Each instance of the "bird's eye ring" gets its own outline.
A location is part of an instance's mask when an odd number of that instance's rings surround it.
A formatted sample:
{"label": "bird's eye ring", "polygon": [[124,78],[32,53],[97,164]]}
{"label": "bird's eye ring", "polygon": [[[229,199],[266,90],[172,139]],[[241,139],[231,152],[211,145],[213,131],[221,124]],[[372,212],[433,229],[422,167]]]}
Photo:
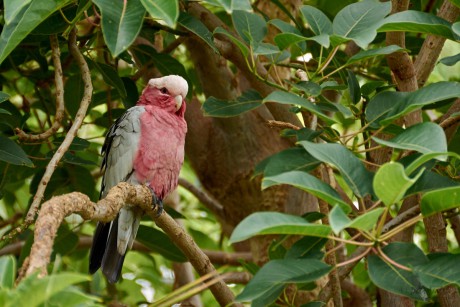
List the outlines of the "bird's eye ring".
{"label": "bird's eye ring", "polygon": [[168,92],[167,88],[164,87],[160,89],[160,92],[164,94],[168,94]]}

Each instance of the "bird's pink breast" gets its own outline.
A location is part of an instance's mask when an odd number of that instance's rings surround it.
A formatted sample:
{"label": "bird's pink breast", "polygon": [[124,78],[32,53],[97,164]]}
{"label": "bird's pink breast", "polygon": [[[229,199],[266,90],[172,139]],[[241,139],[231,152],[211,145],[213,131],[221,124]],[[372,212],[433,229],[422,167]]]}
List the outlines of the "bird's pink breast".
{"label": "bird's pink breast", "polygon": [[151,106],[146,106],[145,111],[141,116],[140,120],[141,124],[141,134],[139,144],[139,148],[134,161],[134,168],[137,180],[141,183],[147,183],[154,190],[157,197],[162,199],[174,189],[176,188],[179,174],[184,158],[184,150],[185,136],[187,129],[186,121],[183,118],[159,108]]}

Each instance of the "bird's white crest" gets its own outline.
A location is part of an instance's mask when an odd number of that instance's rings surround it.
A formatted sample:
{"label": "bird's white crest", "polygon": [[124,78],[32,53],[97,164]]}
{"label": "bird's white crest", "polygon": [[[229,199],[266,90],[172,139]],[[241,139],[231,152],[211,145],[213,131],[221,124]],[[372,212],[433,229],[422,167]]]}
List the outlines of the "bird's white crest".
{"label": "bird's white crest", "polygon": [[188,89],[188,85],[186,80],[182,77],[177,75],[170,75],[159,78],[150,79],[147,86],[154,87],[159,89],[163,88],[167,88],[170,94],[174,97],[180,95],[184,99],[187,95]]}

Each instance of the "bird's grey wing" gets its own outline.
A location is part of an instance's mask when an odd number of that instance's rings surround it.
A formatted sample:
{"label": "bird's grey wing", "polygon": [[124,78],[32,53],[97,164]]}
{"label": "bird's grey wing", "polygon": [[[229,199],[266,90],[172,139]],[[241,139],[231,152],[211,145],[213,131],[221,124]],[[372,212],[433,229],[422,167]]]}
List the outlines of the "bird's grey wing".
{"label": "bird's grey wing", "polygon": [[[133,107],[126,111],[112,126],[109,130],[102,148],[103,160],[101,167],[104,173],[102,180],[101,194],[101,198],[105,197],[109,190],[118,183],[124,181],[133,181],[133,165],[139,142],[140,136],[140,116],[144,111],[144,107]],[[90,254],[90,272],[93,273],[102,265],[104,273],[111,282],[118,281],[120,274],[125,252],[121,253],[117,252],[118,232],[119,225],[117,216],[116,220],[110,223],[98,223],[94,237],[92,247]],[[128,212],[128,216],[133,215]],[[122,220],[127,220],[125,216]],[[124,228],[130,228],[125,225]]]}

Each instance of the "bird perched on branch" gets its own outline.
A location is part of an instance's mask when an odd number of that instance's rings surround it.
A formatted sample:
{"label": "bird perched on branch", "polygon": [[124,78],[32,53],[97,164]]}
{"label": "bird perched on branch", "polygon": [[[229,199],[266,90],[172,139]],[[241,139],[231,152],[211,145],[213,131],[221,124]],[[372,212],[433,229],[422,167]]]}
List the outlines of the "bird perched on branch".
{"label": "bird perched on branch", "polygon": [[[188,84],[181,76],[171,75],[160,78],[151,79],[134,107],[127,110],[111,127],[107,134],[102,150],[103,158],[102,167],[104,174],[102,181],[101,197],[105,197],[109,190],[120,182],[127,182],[133,184],[145,184],[151,189],[153,198],[162,211],[162,200],[173,190],[177,187],[179,173],[184,159],[184,147],[187,125],[184,116],[186,106],[185,99],[188,89]],[[127,252],[132,246],[138,229],[142,213],[139,209],[127,206],[122,208],[115,220],[108,223],[99,222],[96,229],[90,254],[89,272],[94,273],[102,266],[102,271],[110,283],[114,283],[119,280],[124,259]]]}

